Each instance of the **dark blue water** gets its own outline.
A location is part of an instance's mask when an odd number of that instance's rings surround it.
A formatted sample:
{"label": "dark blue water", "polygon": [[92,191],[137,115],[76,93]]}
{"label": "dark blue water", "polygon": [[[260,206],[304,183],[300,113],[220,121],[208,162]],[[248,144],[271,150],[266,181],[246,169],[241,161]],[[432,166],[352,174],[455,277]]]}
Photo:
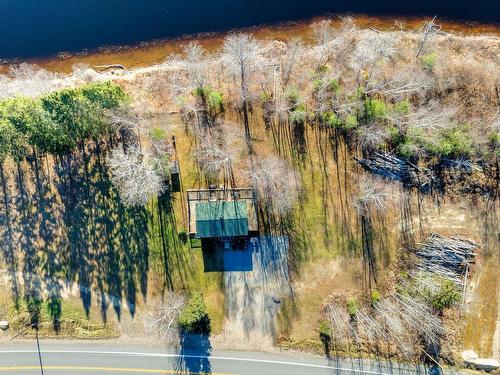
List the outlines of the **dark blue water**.
{"label": "dark blue water", "polygon": [[426,15],[458,20],[494,23],[500,23],[500,0],[252,0],[0,0],[0,58],[44,56],[63,51],[78,51],[86,48],[91,49],[104,45],[117,45],[202,32],[223,31],[234,28],[305,18],[326,13],[342,13],[349,12],[373,15],[415,16]]}

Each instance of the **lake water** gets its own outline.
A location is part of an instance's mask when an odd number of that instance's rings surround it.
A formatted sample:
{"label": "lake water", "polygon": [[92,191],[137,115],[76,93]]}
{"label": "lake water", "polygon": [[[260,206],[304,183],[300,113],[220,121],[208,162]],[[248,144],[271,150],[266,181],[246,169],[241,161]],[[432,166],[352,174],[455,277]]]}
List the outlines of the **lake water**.
{"label": "lake water", "polygon": [[78,51],[106,45],[119,45],[195,33],[223,31],[234,28],[306,18],[327,13],[342,13],[349,12],[376,15],[412,16],[425,15],[451,19],[490,23],[500,23],[500,0],[299,0],[104,0],[0,0],[0,58],[30,57],[51,55],[63,51]]}

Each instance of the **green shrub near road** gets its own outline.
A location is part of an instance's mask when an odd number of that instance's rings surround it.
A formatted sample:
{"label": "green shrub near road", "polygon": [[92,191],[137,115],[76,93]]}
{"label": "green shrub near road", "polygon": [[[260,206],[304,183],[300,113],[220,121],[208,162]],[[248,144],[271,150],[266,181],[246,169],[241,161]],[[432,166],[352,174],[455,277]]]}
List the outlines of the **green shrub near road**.
{"label": "green shrub near road", "polygon": [[445,308],[446,309],[461,301],[461,295],[456,285],[452,281],[443,279],[444,280],[438,280],[439,285],[437,289],[433,290],[427,290],[425,293],[426,300],[436,309],[442,312]]}
{"label": "green shrub near road", "polygon": [[178,322],[181,332],[189,334],[209,334],[211,330],[211,323],[207,308],[202,295],[199,293],[194,293],[178,318]]}

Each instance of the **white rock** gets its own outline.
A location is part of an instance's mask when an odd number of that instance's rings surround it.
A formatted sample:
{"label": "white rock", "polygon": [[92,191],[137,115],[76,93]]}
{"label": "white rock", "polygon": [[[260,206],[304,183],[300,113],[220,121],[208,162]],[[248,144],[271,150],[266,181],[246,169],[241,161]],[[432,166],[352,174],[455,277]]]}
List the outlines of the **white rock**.
{"label": "white rock", "polygon": [[466,350],[461,353],[461,355],[463,360],[466,361],[476,359],[479,357],[477,353],[472,350]]}
{"label": "white rock", "polygon": [[0,329],[3,330],[7,330],[9,327],[9,321],[0,321]]}

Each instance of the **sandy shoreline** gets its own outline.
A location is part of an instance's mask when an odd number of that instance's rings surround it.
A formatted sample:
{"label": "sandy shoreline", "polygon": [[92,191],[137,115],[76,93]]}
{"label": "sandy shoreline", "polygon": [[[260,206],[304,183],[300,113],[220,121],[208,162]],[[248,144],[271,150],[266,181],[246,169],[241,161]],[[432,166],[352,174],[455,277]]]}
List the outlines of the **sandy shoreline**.
{"label": "sandy shoreline", "polygon": [[[183,45],[193,40],[200,42],[208,51],[215,51],[221,45],[223,38],[232,31],[213,33],[207,33],[143,42],[134,45],[112,46],[104,46],[95,50],[72,53],[62,51],[56,56],[18,60],[14,63],[26,62],[38,65],[48,70],[63,73],[71,72],[73,65],[81,63],[93,66],[108,64],[123,64],[127,69],[150,66],[162,62],[170,55],[181,53]],[[285,40],[295,37],[300,37],[307,43],[310,39],[310,23],[327,18],[333,20],[334,24],[339,24],[339,15],[325,17],[319,17],[293,22],[283,22],[278,24],[258,26],[236,30],[252,33],[259,40]],[[402,27],[406,29],[418,29],[427,18],[419,16],[415,17],[409,17],[387,16],[379,17],[360,15],[352,15],[357,25],[362,28],[373,28],[381,30],[386,30],[396,27]],[[500,35],[500,25],[472,23],[471,22],[463,23],[438,19],[437,23],[444,27],[442,31],[468,35],[489,34]],[[4,63],[0,68],[0,73],[8,71],[9,63]],[[396,19],[400,23],[395,26]]]}

